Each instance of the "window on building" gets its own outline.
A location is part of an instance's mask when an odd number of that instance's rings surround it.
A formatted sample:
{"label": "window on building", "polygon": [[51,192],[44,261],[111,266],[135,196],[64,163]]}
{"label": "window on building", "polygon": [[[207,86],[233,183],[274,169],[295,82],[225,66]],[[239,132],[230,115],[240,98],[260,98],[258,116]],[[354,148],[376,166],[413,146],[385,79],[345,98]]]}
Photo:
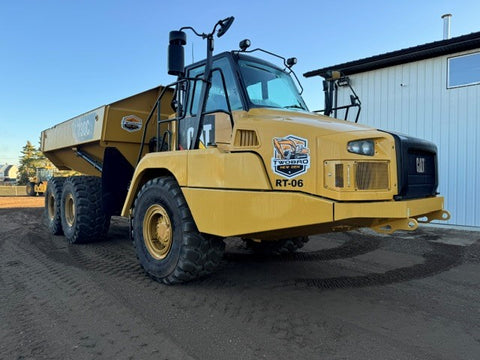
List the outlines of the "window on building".
{"label": "window on building", "polygon": [[454,57],[448,59],[448,88],[452,88],[457,87],[478,84],[480,84],[480,52]]}

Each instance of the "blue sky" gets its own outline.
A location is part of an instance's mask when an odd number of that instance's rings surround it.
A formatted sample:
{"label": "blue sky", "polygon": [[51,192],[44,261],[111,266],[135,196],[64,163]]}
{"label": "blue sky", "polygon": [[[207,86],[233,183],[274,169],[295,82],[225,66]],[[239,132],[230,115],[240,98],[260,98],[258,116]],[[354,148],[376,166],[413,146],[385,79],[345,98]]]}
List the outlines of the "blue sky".
{"label": "blue sky", "polygon": [[[480,31],[480,1],[409,0],[397,1],[282,1],[192,1],[102,0],[52,1],[0,0],[0,163],[18,163],[21,149],[28,139],[37,146],[41,130],[89,110],[156,86],[174,81],[166,72],[168,31],[189,25],[201,32],[210,31],[215,22],[228,16],[235,16],[235,21],[228,33],[214,44],[216,52],[236,49],[240,40],[249,37],[254,47],[260,47],[287,57],[295,56],[299,59],[295,69],[305,89],[304,98],[311,109],[321,109],[323,100],[320,78],[305,79],[301,76],[305,71],[443,39],[442,13],[452,13],[452,37]],[[186,52],[186,63],[205,57],[205,42],[188,33]]]}

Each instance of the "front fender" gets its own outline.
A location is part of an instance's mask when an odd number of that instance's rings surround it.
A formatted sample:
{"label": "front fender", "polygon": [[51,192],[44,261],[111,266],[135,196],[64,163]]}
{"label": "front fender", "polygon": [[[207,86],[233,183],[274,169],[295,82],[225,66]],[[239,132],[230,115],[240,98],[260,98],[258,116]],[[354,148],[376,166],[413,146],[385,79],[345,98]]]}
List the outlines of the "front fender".
{"label": "front fender", "polygon": [[161,176],[173,176],[181,187],[187,185],[187,177],[188,151],[176,151],[174,152],[160,152],[148,154],[144,156],[136,167],[121,214],[123,216],[129,216],[130,210],[134,202],[136,195],[142,186],[150,179]]}

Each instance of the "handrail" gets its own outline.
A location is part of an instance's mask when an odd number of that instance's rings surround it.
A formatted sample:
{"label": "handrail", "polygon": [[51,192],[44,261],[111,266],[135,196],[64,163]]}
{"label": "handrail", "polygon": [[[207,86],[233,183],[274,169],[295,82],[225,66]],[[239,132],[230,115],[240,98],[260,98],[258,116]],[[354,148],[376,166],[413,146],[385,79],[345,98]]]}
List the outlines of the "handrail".
{"label": "handrail", "polygon": [[[136,164],[140,162],[145,144],[145,140],[148,127],[149,124],[152,117],[154,113],[157,108],[159,109],[160,107],[159,105],[161,100],[168,89],[175,85],[176,86],[179,82],[177,81],[164,87],[162,91],[158,97],[155,103],[146,120],[142,136],[142,138],[140,146]],[[160,113],[160,111],[157,112]]]}

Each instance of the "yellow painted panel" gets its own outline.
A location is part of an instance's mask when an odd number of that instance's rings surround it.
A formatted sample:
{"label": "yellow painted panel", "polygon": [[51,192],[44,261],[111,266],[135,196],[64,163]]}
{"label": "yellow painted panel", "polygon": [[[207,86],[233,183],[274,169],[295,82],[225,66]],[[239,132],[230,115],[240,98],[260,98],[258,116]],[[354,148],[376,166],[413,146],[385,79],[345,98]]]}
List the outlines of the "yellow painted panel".
{"label": "yellow painted panel", "polygon": [[268,178],[261,158],[257,155],[249,152],[235,153],[228,153],[222,152],[217,148],[210,148],[203,150],[196,150],[188,151],[188,186],[193,187],[203,187],[233,189],[246,189],[267,190],[271,189],[270,183]]}
{"label": "yellow painted panel", "polygon": [[[75,151],[70,148],[63,148],[61,149],[57,149],[53,151],[45,152],[45,156],[54,163],[59,170],[73,170],[86,175],[101,176],[101,173],[85,160],[76,155]],[[104,148],[98,146],[98,142],[89,143],[81,145],[81,150],[89,155],[93,159],[97,161],[102,161]]]}
{"label": "yellow painted panel", "polygon": [[167,171],[173,175],[180,186],[185,186],[187,183],[187,169],[188,151],[177,151],[173,152],[165,152],[151,153],[144,156],[137,166],[134,173],[132,182],[129,189],[122,212],[121,216],[128,216],[129,211],[132,206],[137,193],[143,185],[145,183],[152,178],[156,177],[163,171]]}
{"label": "yellow painted panel", "polygon": [[102,133],[102,129],[104,121],[105,110],[106,106],[104,106],[78,116],[54,126],[42,132],[42,140],[41,149],[44,153],[67,147],[71,147],[100,140]]}
{"label": "yellow painted panel", "polygon": [[[246,148],[259,154],[262,158],[273,189],[280,191],[300,191],[339,201],[372,201],[391,200],[398,191],[397,184],[395,143],[393,137],[389,134],[364,126],[311,114],[267,109],[252,109],[247,113],[235,114],[234,138],[237,139],[239,131],[254,131],[259,142],[258,146]],[[382,191],[358,190],[347,191],[326,186],[324,174],[324,164],[331,161],[383,161],[389,163],[388,188]],[[272,159],[276,156],[274,139],[285,138],[292,136],[305,141],[305,145],[309,150],[309,165],[304,167],[304,171],[292,176],[282,173],[282,169],[274,165]],[[347,151],[347,145],[350,140],[371,139],[375,141],[375,155],[370,157],[351,153]],[[229,149],[233,152],[246,149],[234,142]]]}
{"label": "yellow painted panel", "polygon": [[202,232],[208,233],[220,236],[237,236],[254,233],[265,232],[302,226],[308,226],[333,221],[333,203],[323,199],[300,193],[284,192],[275,192],[222,190],[189,188],[185,187],[181,189],[184,194],[198,228]]}
{"label": "yellow painted panel", "polygon": [[381,219],[390,218],[403,218],[418,217],[435,211],[442,210],[444,201],[443,197],[432,197],[432,198],[398,201],[375,202],[355,203],[335,203],[335,221],[352,218],[377,218]]}
{"label": "yellow painted panel", "polygon": [[[107,121],[105,122],[102,137],[103,142],[140,143],[148,116],[154,106],[157,99],[164,87],[158,87],[115,102],[108,105],[108,110],[106,116]],[[161,119],[167,119],[173,112],[171,105],[172,91],[168,91],[164,96],[161,102]],[[157,112],[155,111],[149,124],[146,139],[147,142],[156,135],[156,126]],[[133,128],[129,128],[123,123],[123,119],[128,117],[132,115],[136,117],[137,126]]]}

